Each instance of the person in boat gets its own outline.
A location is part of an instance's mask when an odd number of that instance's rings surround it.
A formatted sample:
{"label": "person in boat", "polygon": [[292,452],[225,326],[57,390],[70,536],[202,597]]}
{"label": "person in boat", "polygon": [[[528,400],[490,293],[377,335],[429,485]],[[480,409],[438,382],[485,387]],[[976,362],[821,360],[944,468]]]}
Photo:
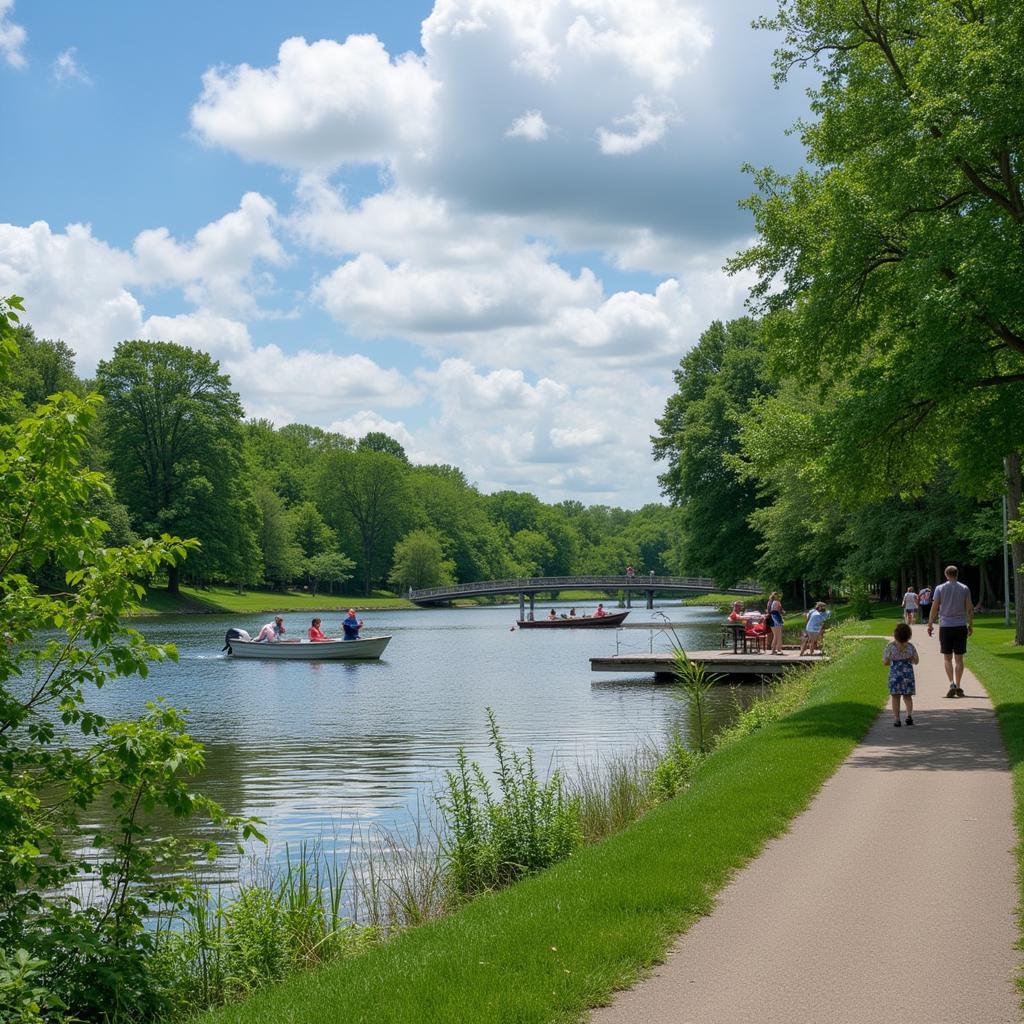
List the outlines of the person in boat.
{"label": "person in boat", "polygon": [[265,624],[255,638],[256,642],[279,642],[286,631],[282,615],[277,615],[272,622]]}
{"label": "person in boat", "polygon": [[568,613],[568,617],[572,619],[577,617],[576,609],[573,606]]}
{"label": "person in boat", "polygon": [[549,621],[555,621],[558,617],[556,613],[555,609],[550,609],[547,619]]}
{"label": "person in boat", "polygon": [[315,642],[325,641],[329,639],[321,628],[321,618],[313,618],[308,633],[310,641]]}
{"label": "person in boat", "polygon": [[355,610],[350,608],[346,617],[342,621],[342,626],[345,640],[355,640],[359,638],[359,632],[364,624],[363,620],[357,620]]}
{"label": "person in boat", "polygon": [[604,608],[603,603],[600,603],[594,613],[594,617],[603,617],[607,616],[607,612]]}

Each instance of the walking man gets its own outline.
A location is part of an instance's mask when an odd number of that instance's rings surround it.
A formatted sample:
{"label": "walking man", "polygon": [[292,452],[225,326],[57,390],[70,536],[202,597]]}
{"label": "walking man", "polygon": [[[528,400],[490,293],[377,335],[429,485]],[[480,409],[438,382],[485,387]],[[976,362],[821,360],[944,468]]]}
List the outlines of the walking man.
{"label": "walking man", "polygon": [[969,588],[958,581],[958,568],[951,564],[945,570],[946,581],[936,587],[933,593],[927,628],[928,635],[932,637],[934,624],[937,617],[939,624],[939,642],[949,686],[946,697],[951,698],[965,696],[960,685],[964,669],[963,658],[966,651],[967,639],[973,632],[973,605]]}

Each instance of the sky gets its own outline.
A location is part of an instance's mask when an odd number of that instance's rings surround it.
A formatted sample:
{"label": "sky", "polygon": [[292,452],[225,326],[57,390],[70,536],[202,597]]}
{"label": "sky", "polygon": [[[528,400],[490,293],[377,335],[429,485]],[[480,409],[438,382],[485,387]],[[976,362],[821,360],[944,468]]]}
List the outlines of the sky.
{"label": "sky", "polygon": [[650,439],[674,385],[672,372],[711,321],[742,315],[750,279],[724,273],[724,261],[752,240],[752,219],[737,203],[754,187],[742,164],[790,170],[800,162],[799,141],[785,131],[806,109],[802,88],[774,89],[771,77],[772,34],[750,28],[771,0],[725,0],[698,6],[678,0],[338,0],[139,3],[135,0],[0,0],[0,107],[6,150],[0,199],[0,294],[21,294],[37,336],[63,340],[76,352],[78,374],[89,377],[123,339],[172,340],[210,353],[230,377],[248,416],[316,425],[355,437],[377,429],[402,442],[413,462],[456,464],[481,490],[528,489],[548,502],[569,499],[634,508],[660,498]]}

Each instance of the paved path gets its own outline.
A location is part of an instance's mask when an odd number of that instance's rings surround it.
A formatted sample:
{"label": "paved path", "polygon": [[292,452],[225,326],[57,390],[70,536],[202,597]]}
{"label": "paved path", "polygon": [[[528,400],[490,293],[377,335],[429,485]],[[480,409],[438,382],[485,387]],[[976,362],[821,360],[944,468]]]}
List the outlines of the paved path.
{"label": "paved path", "polygon": [[773,842],[724,889],[717,908],[676,942],[665,964],[646,980],[591,1016],[591,1024],[952,1024],[1002,1024],[1024,1020],[1012,982],[1021,956],[1013,948],[1016,938],[1011,779],[990,701],[972,674],[964,674],[965,699],[945,699],[946,684],[937,643],[914,629],[920,652],[913,728],[894,729],[888,708],[786,836]]}

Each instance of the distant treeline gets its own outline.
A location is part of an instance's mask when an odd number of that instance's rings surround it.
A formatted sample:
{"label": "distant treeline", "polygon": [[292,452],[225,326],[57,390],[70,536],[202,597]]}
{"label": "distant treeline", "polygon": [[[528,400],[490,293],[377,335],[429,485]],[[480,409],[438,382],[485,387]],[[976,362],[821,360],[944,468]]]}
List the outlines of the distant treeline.
{"label": "distant treeline", "polygon": [[570,501],[546,504],[530,493],[509,490],[483,495],[456,466],[411,464],[399,442],[377,431],[356,439],[298,423],[278,428],[263,420],[245,420],[239,397],[215,361],[205,354],[171,342],[125,341],[98,367],[95,381],[76,377],[73,351],[63,342],[38,339],[27,325],[17,330],[18,362],[14,378],[20,396],[7,414],[22,414],[54,391],[95,389],[105,398],[91,447],[92,466],[109,474],[113,490],[96,511],[110,526],[110,544],[163,533],[200,539],[201,546],[167,581],[173,593],[182,583],[334,589],[351,580],[365,593],[382,586],[402,592],[409,588],[514,576],[623,573],[627,565],[661,574],[681,571],[678,510],[654,503],[636,511]]}

